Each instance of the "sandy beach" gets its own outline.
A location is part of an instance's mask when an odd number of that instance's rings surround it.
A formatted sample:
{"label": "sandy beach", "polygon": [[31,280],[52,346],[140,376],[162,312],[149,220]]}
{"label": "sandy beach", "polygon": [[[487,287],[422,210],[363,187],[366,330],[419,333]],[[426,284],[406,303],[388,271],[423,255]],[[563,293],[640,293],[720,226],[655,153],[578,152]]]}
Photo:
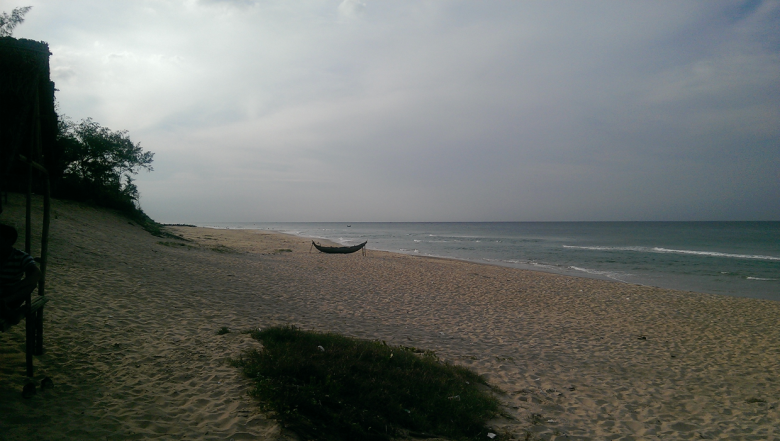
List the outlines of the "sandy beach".
{"label": "sandy beach", "polygon": [[[369,250],[367,255],[327,255],[311,251],[308,239],[261,231],[167,227],[188,241],[156,237],[110,211],[54,200],[47,288],[50,300],[45,309],[44,355],[35,358],[35,383],[48,375],[56,385],[28,399],[21,398],[24,376],[24,324],[0,335],[0,440],[120,440],[133,439],[294,440],[298,438],[264,415],[247,392],[251,384],[224,360],[259,344],[240,331],[282,324],[433,350],[441,359],[472,368],[506,393],[499,397],[509,417],[490,422],[494,430],[510,439],[676,440],[681,439],[764,440],[780,439],[780,302],[683,292],[448,260],[417,257]],[[0,220],[24,229],[23,198],[12,193]],[[39,232],[41,210],[37,207],[34,225]],[[230,334],[216,335],[220,327],[229,327]]]}

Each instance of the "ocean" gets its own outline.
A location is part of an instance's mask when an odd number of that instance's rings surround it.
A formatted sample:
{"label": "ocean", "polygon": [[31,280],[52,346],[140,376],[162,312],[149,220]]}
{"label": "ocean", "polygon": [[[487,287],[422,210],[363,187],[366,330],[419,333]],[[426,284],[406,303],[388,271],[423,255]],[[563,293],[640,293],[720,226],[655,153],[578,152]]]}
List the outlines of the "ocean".
{"label": "ocean", "polygon": [[198,226],[225,228],[263,229],[351,245],[368,240],[367,249],[380,250],[415,255],[450,258],[481,263],[681,290],[780,301],[780,222],[480,222],[474,223],[225,223],[202,224]]}

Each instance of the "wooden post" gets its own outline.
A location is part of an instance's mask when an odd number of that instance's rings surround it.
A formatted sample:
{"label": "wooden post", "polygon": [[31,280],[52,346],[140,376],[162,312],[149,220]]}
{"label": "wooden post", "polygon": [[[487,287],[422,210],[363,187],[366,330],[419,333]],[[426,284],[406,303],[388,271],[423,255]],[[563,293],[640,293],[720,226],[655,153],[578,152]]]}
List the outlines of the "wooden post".
{"label": "wooden post", "polygon": [[[29,378],[33,376],[33,356],[35,341],[35,332],[36,328],[33,317],[34,317],[34,312],[27,310],[25,321],[26,325],[26,374]],[[32,294],[31,292],[27,294],[26,304],[29,309],[32,305]]]}
{"label": "wooden post", "polygon": [[[32,184],[33,170],[32,161],[34,149],[33,145],[36,141],[38,129],[38,97],[37,86],[33,99],[35,100],[32,115],[33,116],[31,138],[27,152],[29,157],[28,168],[26,202],[25,245],[25,253],[31,254],[31,242],[32,224],[31,220],[32,202]],[[34,314],[31,309],[26,312],[25,322],[26,332],[26,374],[29,378],[33,376],[33,354],[35,347],[35,334],[36,326],[34,318]],[[31,308],[32,302],[31,292],[27,295],[26,304],[27,308]]]}
{"label": "wooden post", "polygon": [[25,252],[31,255],[31,243],[32,229],[31,216],[32,194],[32,189],[33,167],[31,162],[34,157],[34,147],[40,132],[39,121],[39,99],[37,83],[38,82],[36,77],[36,85],[33,98],[34,100],[32,114],[32,138],[30,141],[27,154],[28,161],[28,178],[27,183],[26,206],[25,242]]}
{"label": "wooden post", "polygon": [[[40,270],[42,274],[38,286],[38,295],[41,296],[45,295],[45,285],[47,268],[48,252],[48,239],[50,224],[51,201],[50,194],[50,180],[47,171],[40,171],[43,179],[44,202],[43,224],[41,242],[41,251]],[[35,326],[36,324],[34,355],[43,355],[43,314],[44,308],[42,307],[35,313]],[[39,129],[37,139],[40,152],[41,135]]]}
{"label": "wooden post", "polygon": [[31,254],[31,219],[32,187],[32,165],[28,165],[28,170],[27,191],[26,196],[26,209],[25,232],[25,251],[27,254]]}
{"label": "wooden post", "polygon": [[51,202],[50,191],[50,180],[48,174],[43,173],[44,195],[44,202],[43,225],[41,243],[41,255],[40,268],[42,275],[39,283],[39,287],[38,291],[39,295],[45,295],[45,285],[48,255],[48,240],[50,225]]}

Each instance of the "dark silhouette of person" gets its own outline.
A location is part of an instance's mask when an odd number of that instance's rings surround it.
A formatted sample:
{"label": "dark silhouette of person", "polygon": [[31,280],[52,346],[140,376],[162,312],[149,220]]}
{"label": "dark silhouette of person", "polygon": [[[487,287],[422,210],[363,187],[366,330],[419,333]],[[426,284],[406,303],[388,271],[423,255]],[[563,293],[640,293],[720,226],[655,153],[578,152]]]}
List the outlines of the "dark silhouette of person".
{"label": "dark silhouette of person", "polygon": [[38,268],[32,256],[13,247],[19,237],[15,228],[4,224],[0,224],[0,299],[3,303],[3,310],[12,310],[20,307],[24,302],[28,294],[35,289],[42,274]]}

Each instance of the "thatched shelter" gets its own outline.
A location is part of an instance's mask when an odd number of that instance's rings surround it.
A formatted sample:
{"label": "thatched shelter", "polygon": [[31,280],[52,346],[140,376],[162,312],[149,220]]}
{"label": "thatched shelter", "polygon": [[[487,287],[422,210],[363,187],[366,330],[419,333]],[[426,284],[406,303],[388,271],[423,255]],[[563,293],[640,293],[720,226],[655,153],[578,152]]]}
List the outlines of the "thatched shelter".
{"label": "thatched shelter", "polygon": [[[26,180],[20,176],[26,174],[26,168],[18,160],[19,153],[32,159],[51,171],[57,169],[55,162],[60,159],[55,144],[57,129],[57,117],[54,106],[54,84],[50,79],[49,58],[51,54],[47,43],[9,37],[0,37],[0,174],[2,190],[26,191]],[[41,184],[36,184],[36,190],[42,192]]]}
{"label": "thatched shelter", "polygon": [[[50,213],[50,176],[48,170],[57,170],[56,161],[60,160],[56,147],[57,119],[54,107],[54,83],[50,80],[49,59],[50,53],[47,43],[2,36],[0,40],[0,192],[11,190],[27,193],[27,206],[25,236],[25,251],[31,255],[31,197],[33,190],[44,194],[44,207],[39,264],[43,276],[38,284],[38,297],[28,296],[21,308],[11,310],[3,303],[0,307],[0,330],[4,331],[22,317],[26,319],[27,337],[27,375],[33,377],[32,355],[42,353],[43,306],[47,300],[44,296]],[[0,215],[2,212],[2,198],[0,198]]]}

